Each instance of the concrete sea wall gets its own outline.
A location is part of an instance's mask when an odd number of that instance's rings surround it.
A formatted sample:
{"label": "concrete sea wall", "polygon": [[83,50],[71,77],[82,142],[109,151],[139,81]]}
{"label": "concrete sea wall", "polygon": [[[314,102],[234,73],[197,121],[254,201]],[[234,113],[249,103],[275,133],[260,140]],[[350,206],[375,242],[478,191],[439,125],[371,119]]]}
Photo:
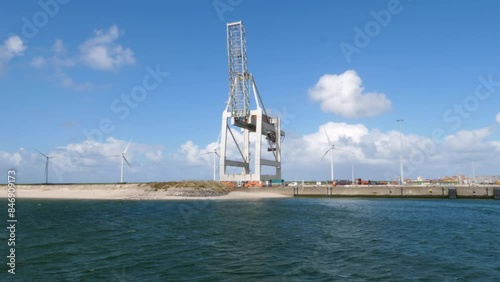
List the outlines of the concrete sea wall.
{"label": "concrete sea wall", "polygon": [[387,197],[410,198],[475,198],[482,199],[495,198],[500,199],[500,186],[496,185],[480,186],[404,186],[397,185],[385,186],[375,186],[339,186],[335,187],[327,186],[322,186],[318,187],[314,186],[283,187],[243,188],[239,188],[238,190],[249,192],[265,192],[278,193],[284,195],[299,197]]}

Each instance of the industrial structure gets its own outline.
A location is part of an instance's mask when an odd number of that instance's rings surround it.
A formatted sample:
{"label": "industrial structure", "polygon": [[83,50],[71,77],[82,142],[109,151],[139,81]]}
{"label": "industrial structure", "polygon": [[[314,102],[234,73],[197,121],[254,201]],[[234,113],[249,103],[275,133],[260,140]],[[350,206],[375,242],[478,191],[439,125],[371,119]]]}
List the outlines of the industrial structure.
{"label": "industrial structure", "polygon": [[[222,114],[222,120],[220,152],[220,181],[260,181],[276,179],[281,179],[281,144],[286,133],[281,130],[279,117],[270,117],[267,113],[253,76],[248,71],[248,62],[247,58],[245,29],[244,24],[240,21],[227,24],[227,43],[229,78],[229,96],[226,107]],[[228,159],[228,148],[229,144],[234,144],[239,154],[236,160]],[[237,127],[243,132],[243,141],[237,139],[232,131]],[[268,147],[266,151],[272,155],[271,159],[262,158],[262,146]],[[267,175],[263,174],[263,165],[275,170]],[[236,173],[228,171],[229,167],[236,167]],[[253,151],[250,143],[254,144]],[[233,142],[228,142],[229,138]]]}

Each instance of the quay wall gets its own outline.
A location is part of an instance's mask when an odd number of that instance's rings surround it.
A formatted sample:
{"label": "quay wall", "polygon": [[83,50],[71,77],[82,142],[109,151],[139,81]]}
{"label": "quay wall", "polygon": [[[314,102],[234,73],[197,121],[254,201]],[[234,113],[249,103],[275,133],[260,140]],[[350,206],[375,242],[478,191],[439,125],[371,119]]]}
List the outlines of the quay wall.
{"label": "quay wall", "polygon": [[407,198],[454,198],[454,194],[458,198],[475,198],[482,199],[495,198],[500,199],[500,185],[457,186],[430,186],[389,185],[379,186],[375,185],[341,186],[334,187],[325,185],[321,186],[299,186],[295,187],[286,187],[282,186],[255,188],[238,188],[238,190],[252,193],[265,192],[277,193],[283,195],[299,197],[384,197]]}

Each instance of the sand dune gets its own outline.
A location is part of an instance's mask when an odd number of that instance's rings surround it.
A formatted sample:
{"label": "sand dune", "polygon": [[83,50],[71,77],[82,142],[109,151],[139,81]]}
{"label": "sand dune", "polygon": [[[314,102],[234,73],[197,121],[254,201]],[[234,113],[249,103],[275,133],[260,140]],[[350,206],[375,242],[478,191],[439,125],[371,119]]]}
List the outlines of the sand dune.
{"label": "sand dune", "polygon": [[[267,192],[255,192],[233,191],[225,195],[204,197],[188,197],[174,194],[161,190],[156,191],[152,189],[146,184],[105,184],[101,185],[74,184],[70,185],[18,185],[16,188],[16,197],[21,199],[24,198],[49,199],[91,199],[114,200],[208,200],[227,200],[250,199],[275,198],[288,197],[277,193]],[[0,198],[7,198],[7,186],[1,186],[3,191],[0,195]]]}

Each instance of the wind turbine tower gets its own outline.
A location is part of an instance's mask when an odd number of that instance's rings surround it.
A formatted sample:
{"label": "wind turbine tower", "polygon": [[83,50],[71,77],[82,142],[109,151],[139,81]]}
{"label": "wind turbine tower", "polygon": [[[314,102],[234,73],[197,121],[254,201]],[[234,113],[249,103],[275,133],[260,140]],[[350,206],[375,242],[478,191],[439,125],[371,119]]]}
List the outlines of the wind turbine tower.
{"label": "wind turbine tower", "polygon": [[46,178],[45,184],[48,184],[48,180],[49,166],[49,160],[55,157],[56,156],[48,156],[37,150],[37,152],[41,154],[46,160],[45,171],[45,180]]}
{"label": "wind turbine tower", "polygon": [[[229,78],[229,96],[226,107],[222,114],[221,142],[220,155],[220,181],[259,181],[275,179],[281,179],[281,144],[286,132],[281,130],[280,117],[270,117],[267,113],[252,74],[248,72],[248,62],[247,58],[245,29],[244,24],[240,21],[227,24],[227,43]],[[228,137],[232,139],[241,157],[237,160],[231,160],[227,158]],[[241,128],[243,132],[243,144],[238,144],[230,125]],[[273,159],[262,159],[262,148],[263,138],[265,138],[269,152],[273,155]],[[253,163],[254,167],[251,170],[250,157],[251,152],[250,139],[251,134],[255,134],[255,147],[252,153],[254,157]],[[262,175],[262,166],[275,167],[274,174],[268,175]],[[230,174],[226,171],[228,167],[234,167],[241,168],[241,174]],[[255,104],[255,109],[251,110],[252,104]]]}
{"label": "wind turbine tower", "polygon": [[120,182],[121,183],[123,183],[124,167],[124,162],[126,162],[131,169],[131,166],[127,159],[126,159],[125,155],[130,145],[131,141],[132,140],[130,140],[125,149],[121,154],[122,155],[116,155],[113,157],[120,157],[121,159]]}

